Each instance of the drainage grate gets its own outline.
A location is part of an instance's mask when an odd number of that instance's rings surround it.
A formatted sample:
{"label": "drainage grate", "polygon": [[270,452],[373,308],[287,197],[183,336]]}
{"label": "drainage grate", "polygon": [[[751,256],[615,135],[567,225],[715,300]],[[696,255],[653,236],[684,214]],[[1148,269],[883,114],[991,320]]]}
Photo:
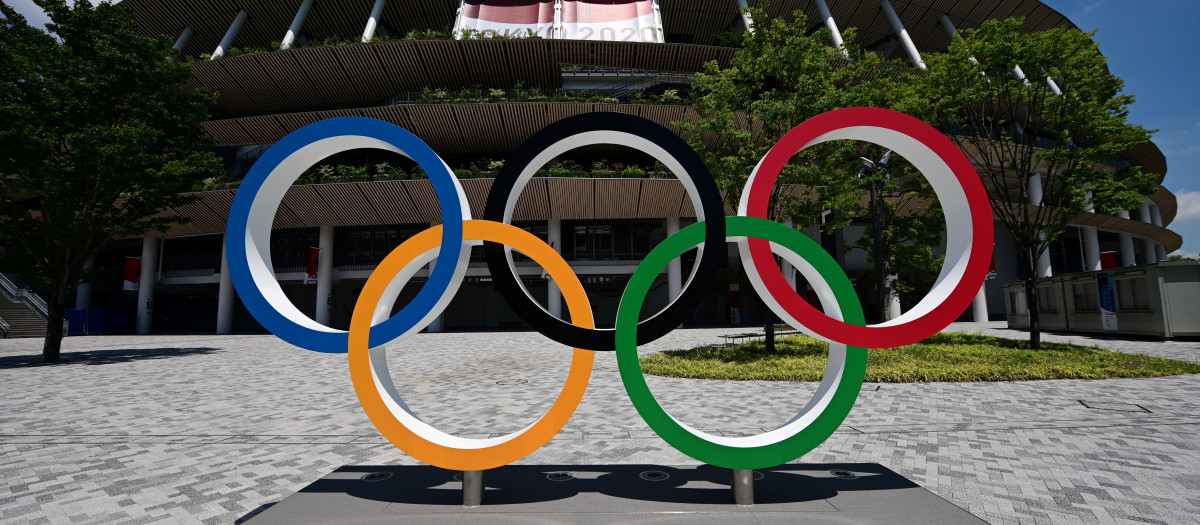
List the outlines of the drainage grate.
{"label": "drainage grate", "polygon": [[527,384],[530,381],[523,379],[507,379],[501,380],[496,382],[497,385],[507,386]]}
{"label": "drainage grate", "polygon": [[552,472],[547,474],[546,473],[546,478],[551,481],[559,482],[568,481],[575,479],[574,473],[566,472]]}
{"label": "drainage grate", "polygon": [[833,477],[840,479],[850,480],[859,478],[858,474],[845,470],[831,470],[827,472]]}
{"label": "drainage grate", "polygon": [[366,482],[377,482],[389,479],[394,475],[390,472],[374,472],[362,476],[359,480]]}
{"label": "drainage grate", "polygon": [[648,470],[640,473],[639,476],[643,480],[655,482],[664,481],[670,478],[669,474],[663,471],[655,470]]}
{"label": "drainage grate", "polygon": [[1149,409],[1137,404],[1113,402],[1101,402],[1082,400],[1078,400],[1083,406],[1089,409],[1100,410],[1134,412],[1153,413]]}

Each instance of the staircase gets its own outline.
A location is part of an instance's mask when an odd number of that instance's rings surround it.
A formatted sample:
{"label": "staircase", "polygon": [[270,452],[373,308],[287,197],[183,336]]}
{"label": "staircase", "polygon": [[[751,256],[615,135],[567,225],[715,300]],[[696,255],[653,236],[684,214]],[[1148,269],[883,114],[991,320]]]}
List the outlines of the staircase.
{"label": "staircase", "polygon": [[8,338],[25,337],[44,337],[46,332],[46,321],[30,307],[21,302],[14,302],[0,294],[0,319],[9,326]]}

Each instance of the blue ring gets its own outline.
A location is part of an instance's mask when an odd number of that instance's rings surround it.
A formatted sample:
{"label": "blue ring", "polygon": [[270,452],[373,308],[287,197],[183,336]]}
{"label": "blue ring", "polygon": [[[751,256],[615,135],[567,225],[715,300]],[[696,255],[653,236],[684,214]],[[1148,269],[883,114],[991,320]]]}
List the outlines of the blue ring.
{"label": "blue ring", "polygon": [[459,186],[457,180],[441,158],[426,144],[407,130],[381,120],[359,117],[344,117],[324,120],[302,127],[284,137],[268,149],[253,166],[239,188],[231,208],[225,239],[228,264],[234,286],[247,309],[264,328],[291,344],[310,350],[327,353],[347,353],[347,332],[323,332],[296,324],[278,311],[264,296],[251,275],[246,245],[251,209],[268,177],[276,167],[302,148],[320,140],[342,136],[362,136],[389,143],[405,153],[425,171],[434,187],[443,219],[443,233],[439,261],[453,261],[457,264],[436,264],[428,280],[414,299],[396,315],[372,328],[369,343],[371,347],[382,345],[400,336],[418,324],[435,306],[450,287],[463,246],[463,208],[459,199]]}

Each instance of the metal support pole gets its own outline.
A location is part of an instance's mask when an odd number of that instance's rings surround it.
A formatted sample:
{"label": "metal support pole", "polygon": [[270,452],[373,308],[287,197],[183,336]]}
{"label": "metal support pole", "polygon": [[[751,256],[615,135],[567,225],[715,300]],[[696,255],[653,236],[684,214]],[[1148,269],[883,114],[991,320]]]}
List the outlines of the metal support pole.
{"label": "metal support pole", "polygon": [[473,507],[480,506],[483,500],[484,486],[484,472],[478,470],[474,471],[463,471],[462,476],[463,506],[468,507]]}
{"label": "metal support pole", "polygon": [[376,0],[370,16],[368,20],[362,36],[362,42],[368,43],[373,39],[377,29],[379,21],[382,16],[382,12],[386,3],[386,0]]}
{"label": "metal support pole", "polygon": [[921,58],[920,54],[889,0],[882,0],[881,7],[892,26],[894,31],[898,37],[910,59],[917,68],[926,69],[926,66]]}
{"label": "metal support pole", "polygon": [[143,241],[143,246],[139,279],[136,326],[136,334],[141,335],[150,334],[152,330],[153,312],[153,304],[156,288],[159,252],[161,244],[161,239],[157,237],[145,237]]}
{"label": "metal support pole", "polygon": [[[549,313],[561,319],[562,317],[562,294],[558,284],[551,279],[547,284],[548,288],[547,305]],[[551,245],[555,251],[561,254],[561,219],[549,219],[547,222],[547,240]]]}
{"label": "metal support pole", "polygon": [[290,26],[281,43],[281,49],[289,49],[293,44],[297,35],[301,32],[307,16],[315,0],[303,0]]}
{"label": "metal support pole", "polygon": [[210,60],[214,60],[223,57],[233,45],[235,39],[247,18],[248,14],[245,9],[240,10],[219,44],[212,54]]}
{"label": "metal support pole", "polygon": [[226,251],[225,242],[222,242],[221,265],[221,273],[219,278],[217,320],[216,327],[216,334],[223,335],[232,333],[232,326],[235,292],[233,287],[231,274],[229,269]]}
{"label": "metal support pole", "polygon": [[195,31],[190,26],[185,28],[178,38],[173,46],[174,49],[181,50],[183,49],[194,35]]}
{"label": "metal support pole", "polygon": [[[441,333],[444,329],[444,323],[445,313],[443,312],[431,321],[426,330],[427,333]],[[435,259],[427,265],[429,274],[432,274],[439,260]],[[431,222],[430,227],[441,225],[442,224],[439,220],[438,222]]]}
{"label": "metal support pole", "polygon": [[318,246],[319,251],[318,258],[315,313],[314,319],[317,323],[328,326],[330,319],[332,296],[332,284],[334,245],[334,235],[335,231],[333,226],[320,226]]}
{"label": "metal support pole", "polygon": [[816,0],[815,2],[821,17],[825,25],[831,33],[831,39],[834,46],[845,54],[844,41],[835,20],[833,18],[825,0]]}
{"label": "metal support pole", "polygon": [[733,469],[731,472],[731,485],[735,504],[740,505],[754,505],[754,471],[749,469]]}

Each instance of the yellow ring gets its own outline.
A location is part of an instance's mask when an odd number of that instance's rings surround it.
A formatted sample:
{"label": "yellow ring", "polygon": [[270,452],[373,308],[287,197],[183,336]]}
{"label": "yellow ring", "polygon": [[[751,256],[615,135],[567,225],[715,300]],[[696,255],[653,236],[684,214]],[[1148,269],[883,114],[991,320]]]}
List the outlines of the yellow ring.
{"label": "yellow ring", "polygon": [[[460,448],[429,440],[404,425],[389,408],[373,378],[368,345],[373,315],[390,281],[418,256],[438,247],[441,241],[441,225],[423,231],[402,244],[389,254],[367,281],[355,306],[348,335],[349,365],[355,391],[367,415],[383,435],[397,447],[414,458],[427,464],[447,469],[465,471],[490,469],[514,462],[535,451],[555,436],[565,425],[579,405],[589,381],[594,359],[594,351],[575,348],[567,378],[555,402],[539,420],[504,442],[480,448]],[[540,264],[559,286],[574,325],[586,329],[595,328],[590,305],[581,283],[566,261],[551,247],[530,233],[510,225],[491,221],[472,220],[464,222],[464,239],[499,242],[516,249]]]}

